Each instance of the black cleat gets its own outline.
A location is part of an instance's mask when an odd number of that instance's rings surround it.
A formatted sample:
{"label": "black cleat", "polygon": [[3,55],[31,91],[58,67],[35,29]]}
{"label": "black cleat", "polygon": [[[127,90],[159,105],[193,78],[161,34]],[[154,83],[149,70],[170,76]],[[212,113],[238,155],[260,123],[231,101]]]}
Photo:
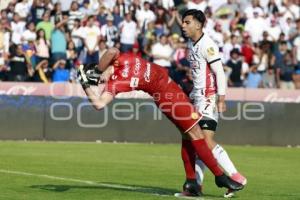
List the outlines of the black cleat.
{"label": "black cleat", "polygon": [[241,184],[235,181],[234,181],[224,174],[220,176],[215,176],[215,182],[218,187],[224,187],[229,189],[233,191],[238,191],[243,189],[244,187],[245,186]]}
{"label": "black cleat", "polygon": [[184,184],[183,186],[183,190],[182,194],[184,194],[184,196],[201,196],[203,195],[200,189],[200,186],[198,184],[196,179],[187,179]]}

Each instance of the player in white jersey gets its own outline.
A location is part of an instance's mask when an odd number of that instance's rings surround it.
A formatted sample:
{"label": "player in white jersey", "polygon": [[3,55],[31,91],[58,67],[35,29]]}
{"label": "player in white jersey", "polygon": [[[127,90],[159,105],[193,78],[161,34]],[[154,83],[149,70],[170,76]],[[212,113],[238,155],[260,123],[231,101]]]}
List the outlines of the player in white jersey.
{"label": "player in white jersey", "polygon": [[[244,185],[246,184],[247,180],[237,170],[224,149],[218,144],[213,139],[216,130],[218,119],[218,113],[226,110],[225,98],[226,88],[226,80],[220,56],[218,47],[212,39],[208,35],[203,32],[203,28],[206,18],[202,11],[193,9],[187,11],[183,14],[182,21],[182,30],[185,37],[189,39],[188,44],[189,50],[189,54],[188,58],[191,64],[194,87],[190,95],[190,97],[197,108],[204,116],[200,123],[200,125],[205,135],[205,138],[212,152],[218,163],[232,179]],[[183,159],[184,161],[185,168],[190,167],[194,165],[196,169],[196,175],[197,181],[201,188],[203,181],[203,174],[204,166],[200,160],[191,159]],[[229,197],[234,194],[229,191],[225,195]],[[188,192],[184,186],[183,190],[188,194]],[[189,177],[186,182],[192,182]],[[187,140],[187,138],[183,138],[183,140]]]}

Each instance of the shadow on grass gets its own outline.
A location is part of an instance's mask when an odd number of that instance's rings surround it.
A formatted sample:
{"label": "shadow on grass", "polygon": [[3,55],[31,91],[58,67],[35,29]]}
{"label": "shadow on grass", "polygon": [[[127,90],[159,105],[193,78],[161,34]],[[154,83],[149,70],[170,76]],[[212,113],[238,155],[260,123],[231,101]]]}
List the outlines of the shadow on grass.
{"label": "shadow on grass", "polygon": [[147,193],[145,194],[160,195],[173,196],[175,192],[179,192],[178,190],[168,189],[167,188],[153,187],[133,185],[129,185],[113,183],[100,183],[96,185],[56,185],[52,184],[44,185],[33,185],[29,187],[34,188],[36,188],[44,190],[46,190],[54,192],[64,192],[73,189],[91,189],[108,190],[112,190],[130,192]]}
{"label": "shadow on grass", "polygon": [[[127,192],[132,192],[148,194],[160,196],[163,196],[174,197],[174,194],[180,192],[180,191],[172,189],[157,187],[153,187],[136,185],[132,185],[113,183],[97,183],[97,185],[56,185],[52,184],[42,185],[35,185],[29,186],[32,188],[45,190],[55,192],[65,192],[72,189],[92,189],[107,190],[111,190]],[[219,199],[222,196],[214,195],[206,195],[203,197],[210,197]],[[196,199],[203,199],[201,198],[193,198]]]}

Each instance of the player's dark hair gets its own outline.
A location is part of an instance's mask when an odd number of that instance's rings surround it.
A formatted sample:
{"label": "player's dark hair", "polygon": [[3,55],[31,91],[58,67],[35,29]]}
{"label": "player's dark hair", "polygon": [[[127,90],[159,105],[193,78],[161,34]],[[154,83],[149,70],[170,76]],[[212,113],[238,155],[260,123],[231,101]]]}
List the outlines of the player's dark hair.
{"label": "player's dark hair", "polygon": [[200,22],[203,26],[206,21],[206,18],[204,13],[200,10],[194,9],[190,9],[188,10],[183,14],[182,19],[183,19],[187,16],[191,16],[189,15],[193,16],[193,18]]}

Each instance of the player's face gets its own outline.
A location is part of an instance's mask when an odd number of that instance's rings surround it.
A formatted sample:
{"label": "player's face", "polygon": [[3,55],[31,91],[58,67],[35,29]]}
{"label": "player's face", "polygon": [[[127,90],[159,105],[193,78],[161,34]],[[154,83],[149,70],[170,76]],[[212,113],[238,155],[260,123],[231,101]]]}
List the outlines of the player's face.
{"label": "player's face", "polygon": [[195,36],[199,31],[202,28],[201,23],[200,23],[196,20],[192,17],[194,16],[189,15],[185,17],[182,21],[182,31],[185,37],[192,38],[196,37]]}

